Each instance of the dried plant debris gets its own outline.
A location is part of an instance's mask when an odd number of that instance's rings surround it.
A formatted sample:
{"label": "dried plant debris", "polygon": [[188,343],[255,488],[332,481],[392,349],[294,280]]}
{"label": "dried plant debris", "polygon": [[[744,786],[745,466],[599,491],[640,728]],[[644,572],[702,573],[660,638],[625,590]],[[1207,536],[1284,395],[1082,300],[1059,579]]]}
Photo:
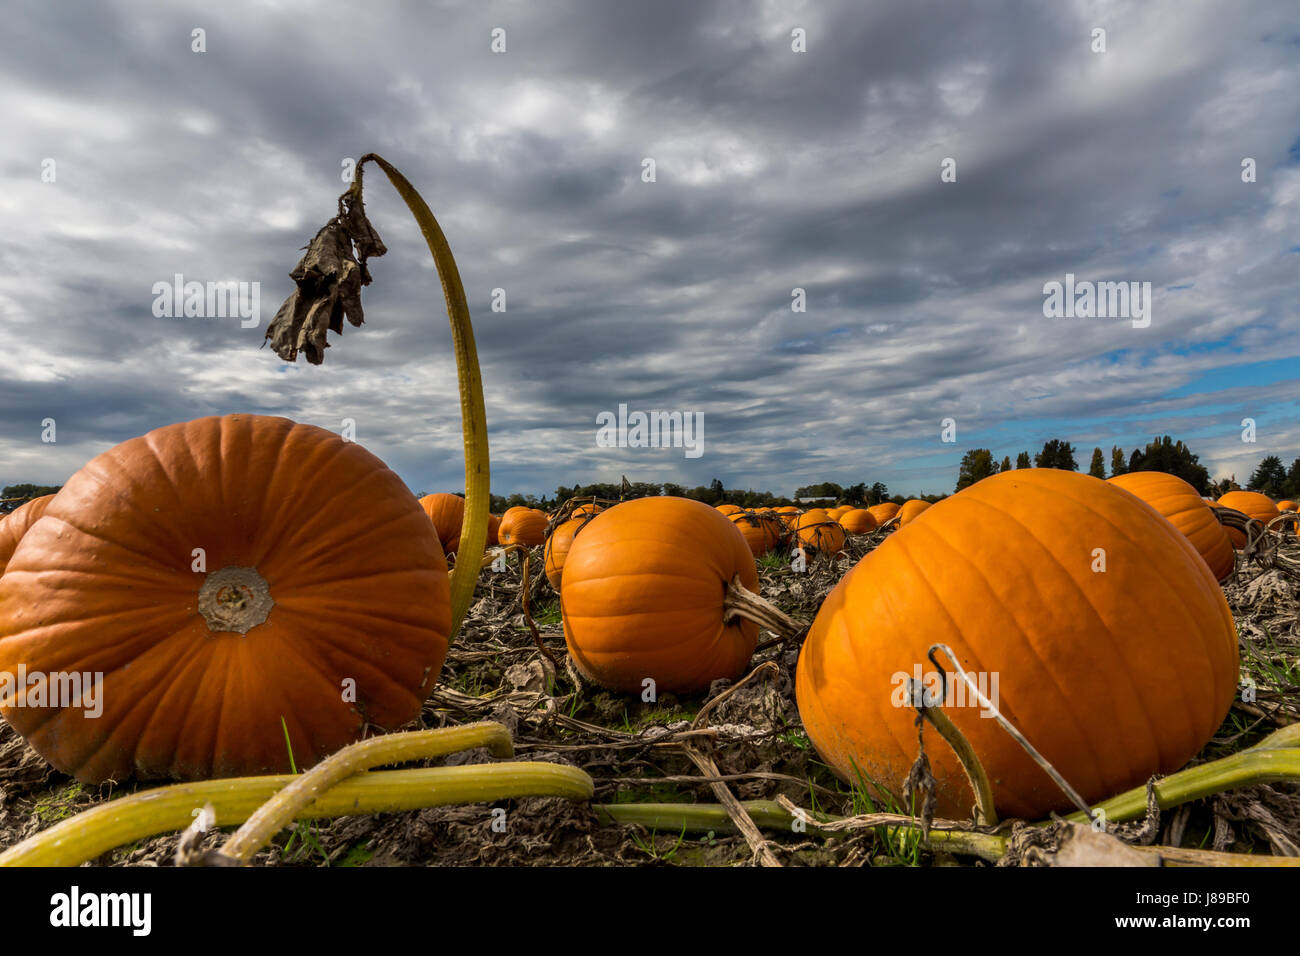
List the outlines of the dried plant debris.
{"label": "dried plant debris", "polygon": [[[541,548],[533,550],[528,606],[546,644],[566,666],[555,668],[536,648],[523,617],[520,555],[511,555],[504,570],[482,572],[469,616],[418,723],[431,728],[493,718],[511,729],[518,759],[568,763],[589,772],[597,785],[593,804],[718,804],[710,782],[686,753],[685,743],[705,749],[738,800],[778,800],[840,816],[899,810],[838,780],[821,762],[801,726],[792,686],[802,639],[775,641],[764,631],[752,668],[766,668],[742,686],[721,680],[699,695],[660,694],[655,701],[607,692],[582,680],[567,660],[557,595],[540,572]],[[291,866],[601,865],[702,866],[751,865],[754,854],[743,837],[729,829],[702,833],[603,823],[591,807],[560,800],[533,799],[296,823],[256,857],[256,865]],[[1117,827],[1101,838],[1064,823],[1042,828],[1008,820],[1001,832],[1012,838],[1002,866],[1139,861],[1125,846],[1158,845],[1280,855],[1294,854],[1300,843],[1300,785],[1272,784],[1215,795]],[[1293,686],[1300,655],[1300,587],[1282,574],[1257,569],[1232,581],[1225,589],[1242,633],[1243,672],[1258,684],[1259,713],[1235,709],[1200,760],[1214,759],[1257,742],[1300,703],[1300,687]],[[123,787],[86,789],[46,766],[12,730],[0,731],[0,846],[9,846],[55,821],[122,793]],[[891,837],[879,827],[823,834],[764,831],[765,844],[784,866],[990,865],[973,857],[917,847],[918,837]],[[848,568],[850,562],[813,554],[802,572],[785,556],[761,561],[760,592],[790,614],[808,621]],[[173,865],[181,834],[169,834],[118,849],[97,861],[101,865]],[[880,533],[849,540],[853,563],[887,537]],[[430,762],[453,765],[489,760],[484,751],[473,751]],[[225,836],[216,830],[197,837],[195,851],[217,845]]]}
{"label": "dried plant debris", "polygon": [[371,256],[382,256],[388,251],[366,216],[359,187],[360,169],[355,187],[340,197],[338,215],[327,223],[308,244],[305,254],[290,274],[296,286],[267,328],[266,336],[277,355],[286,362],[293,362],[301,352],[311,364],[321,365],[327,347],[327,330],[342,334],[344,317],[357,328],[364,323],[360,289],[373,281],[366,263]]}

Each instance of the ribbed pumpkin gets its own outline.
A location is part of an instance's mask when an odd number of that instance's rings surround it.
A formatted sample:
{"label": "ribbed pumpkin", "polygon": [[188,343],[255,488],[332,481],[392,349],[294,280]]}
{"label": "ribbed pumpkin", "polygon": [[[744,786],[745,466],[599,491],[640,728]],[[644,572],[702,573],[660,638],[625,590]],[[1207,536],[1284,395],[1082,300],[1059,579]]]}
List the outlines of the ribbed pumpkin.
{"label": "ribbed pumpkin", "polygon": [[863,534],[871,532],[877,527],[875,519],[867,509],[854,509],[847,512],[837,520],[848,534]]}
{"label": "ribbed pumpkin", "polygon": [[844,546],[846,538],[845,529],[822,509],[812,509],[799,517],[795,529],[800,542],[819,551],[832,554],[841,550]]}
{"label": "ribbed pumpkin", "polygon": [[898,511],[899,523],[900,527],[909,523],[932,505],[931,503],[920,499],[911,499],[904,502]]}
{"label": "ribbed pumpkin", "polygon": [[723,602],[729,584],[737,574],[746,590],[759,592],[755,560],[740,531],[724,516],[701,502],[668,496],[633,499],[599,515],[574,540],[564,565],[561,599],[565,635],[571,657],[582,674],[613,691],[641,692],[643,679],[652,678],[659,693],[705,690],[715,679],[739,677],[752,656],[757,640],[758,626],[742,617],[725,624]]}
{"label": "ribbed pumpkin", "polygon": [[564,566],[575,535],[587,522],[582,518],[568,520],[556,527],[546,541],[544,553],[544,570],[552,588],[558,592],[561,587]]}
{"label": "ribbed pumpkin", "polygon": [[[795,684],[803,725],[822,757],[846,779],[859,780],[857,770],[897,794],[916,756],[915,712],[905,695],[905,677],[935,671],[926,654],[933,643],[948,644],[968,672],[998,678],[997,705],[1086,800],[1094,802],[1180,768],[1208,742],[1230,707],[1237,688],[1238,652],[1233,619],[1213,575],[1183,534],[1133,496],[1092,477],[1055,469],[1023,469],[992,476],[936,504],[861,560],[824,601],[801,651]],[[1070,807],[1068,799],[995,720],[983,717],[974,703],[943,708],[972,744],[991,780],[999,815],[1035,819]],[[937,784],[939,816],[965,818],[974,800],[958,761],[937,734],[927,733],[926,749]],[[1105,549],[1106,571],[1096,572],[1096,549]]]}
{"label": "ribbed pumpkin", "polygon": [[98,693],[103,715],[88,718],[85,706],[4,706],[4,717],[55,767],[89,783],[138,775],[184,779],[289,772],[289,745],[299,766],[309,765],[360,737],[367,724],[393,729],[417,716],[446,656],[451,617],[447,568],[432,525],[398,476],[364,448],[321,428],[266,416],[232,415],[167,426],[103,452],[77,472],[22,539],[0,581],[0,672],[103,673]]}
{"label": "ribbed pumpkin", "polygon": [[535,509],[524,507],[514,507],[507,510],[502,517],[498,531],[498,538],[501,545],[520,545],[524,547],[534,547],[544,543],[548,517],[545,513]]}
{"label": "ribbed pumpkin", "polygon": [[1233,572],[1235,562],[1233,546],[1226,529],[1220,524],[1211,508],[1190,484],[1176,476],[1160,472],[1132,472],[1111,477],[1108,482],[1137,496],[1166,518],[1177,529],[1185,535],[1207,564],[1217,580],[1223,581]]}
{"label": "ribbed pumpkin", "polygon": [[843,505],[830,509],[826,511],[832,518],[838,520],[843,515],[849,511],[853,510],[853,507],[849,505]]}
{"label": "ribbed pumpkin", "polygon": [[[1281,513],[1268,496],[1261,493],[1248,491],[1232,491],[1222,496],[1217,503],[1221,506],[1241,512],[1265,525]],[[1234,528],[1227,528],[1227,532],[1236,549],[1243,549],[1246,544],[1245,534]]]}
{"label": "ribbed pumpkin", "polygon": [[25,503],[6,516],[4,521],[0,522],[0,574],[2,574],[21,539],[35,522],[43,515],[55,496],[51,494],[33,499]]}
{"label": "ribbed pumpkin", "polygon": [[1291,512],[1297,510],[1297,504],[1294,500],[1285,500],[1279,501],[1276,506],[1279,512]]}
{"label": "ribbed pumpkin", "polygon": [[754,556],[757,557],[767,553],[777,547],[785,531],[784,524],[774,517],[753,513],[746,514],[742,512],[727,516],[741,533]]}
{"label": "ribbed pumpkin", "polygon": [[457,550],[464,513],[465,501],[461,496],[447,493],[437,493],[423,496],[418,502],[432,522],[444,554],[451,554]]}
{"label": "ribbed pumpkin", "polygon": [[586,503],[573,509],[570,516],[572,518],[578,518],[590,515],[593,516],[604,510],[600,505],[593,503]]}
{"label": "ribbed pumpkin", "polygon": [[882,502],[867,509],[872,515],[878,526],[883,525],[897,515],[901,508],[899,504],[892,502]]}
{"label": "ribbed pumpkin", "polygon": [[716,505],[716,509],[722,514],[728,516],[739,513],[744,509],[734,504],[726,503]]}

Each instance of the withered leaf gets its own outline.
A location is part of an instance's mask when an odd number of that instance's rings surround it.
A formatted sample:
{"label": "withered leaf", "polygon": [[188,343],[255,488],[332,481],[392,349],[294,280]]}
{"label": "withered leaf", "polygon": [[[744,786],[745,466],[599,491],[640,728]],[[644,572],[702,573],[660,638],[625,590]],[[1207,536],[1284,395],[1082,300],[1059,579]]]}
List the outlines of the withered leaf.
{"label": "withered leaf", "polygon": [[387,253],[386,247],[368,220],[359,193],[348,192],[340,200],[340,213],[320,230],[307,246],[305,253],[290,275],[297,285],[268,326],[265,337],[277,355],[286,362],[293,362],[301,351],[311,364],[321,364],[328,346],[327,329],[342,334],[344,317],[358,328],[364,321],[360,289],[372,281],[365,260]]}

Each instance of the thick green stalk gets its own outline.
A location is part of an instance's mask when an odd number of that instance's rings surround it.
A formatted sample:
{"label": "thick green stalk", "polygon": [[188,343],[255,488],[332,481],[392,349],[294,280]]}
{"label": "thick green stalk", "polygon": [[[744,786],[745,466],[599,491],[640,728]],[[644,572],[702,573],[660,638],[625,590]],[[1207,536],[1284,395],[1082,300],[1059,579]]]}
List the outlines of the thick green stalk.
{"label": "thick green stalk", "polygon": [[[120,846],[190,826],[197,811],[210,804],[215,812],[215,826],[240,825],[270,798],[299,778],[294,775],[276,775],[179,784],[136,793],[107,803],[63,821],[0,854],[0,866],[77,866]],[[570,766],[538,762],[510,762],[506,763],[359,773],[329,789],[297,814],[299,820],[406,811],[431,807],[539,796],[561,797],[580,801],[590,799],[594,783],[585,772]]]}
{"label": "thick green stalk", "polygon": [[246,862],[315,799],[338,783],[356,774],[376,767],[435,757],[479,747],[487,747],[495,757],[513,757],[513,748],[508,731],[503,725],[493,722],[480,722],[462,726],[377,736],[346,746],[297,777],[255,812],[221,849],[222,854],[239,863]]}
{"label": "thick green stalk", "polygon": [[489,451],[482,382],[471,321],[464,290],[454,258],[444,234],[427,204],[410,182],[394,167],[378,155],[371,153],[360,158],[358,169],[369,160],[380,166],[408,207],[425,237],[441,281],[451,326],[458,375],[465,456],[465,508],[456,563],[451,575],[452,628],[451,639],[455,640],[471,602],[486,543],[490,500]]}

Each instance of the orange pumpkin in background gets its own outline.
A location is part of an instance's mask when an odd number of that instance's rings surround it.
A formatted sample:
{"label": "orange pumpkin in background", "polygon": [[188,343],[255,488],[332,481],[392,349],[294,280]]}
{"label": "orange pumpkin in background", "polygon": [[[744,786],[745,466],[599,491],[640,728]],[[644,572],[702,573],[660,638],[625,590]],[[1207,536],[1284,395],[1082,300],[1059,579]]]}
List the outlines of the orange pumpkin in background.
{"label": "orange pumpkin in background", "polygon": [[419,498],[419,504],[432,522],[445,555],[454,553],[458,546],[465,506],[465,502],[462,496],[446,493],[435,493]]}
{"label": "orange pumpkin in background", "polygon": [[534,547],[544,543],[546,529],[548,525],[548,516],[539,510],[525,507],[514,507],[507,510],[502,517],[498,531],[499,544],[508,546],[517,544],[526,547]]}
{"label": "orange pumpkin in background", "polygon": [[24,503],[0,521],[0,574],[3,574],[8,562],[22,538],[34,523],[41,518],[56,495],[51,494],[36,498]]}
{"label": "orange pumpkin in background", "polygon": [[231,415],[166,426],[107,450],[77,472],[19,543],[0,582],[0,672],[102,674],[94,706],[2,706],[5,719],[54,767],[89,783],[132,776],[190,779],[289,772],[291,750],[300,768],[359,738],[368,724],[392,729],[416,717],[443,664],[452,623],[447,568],[433,526],[399,477],[363,447],[326,430],[276,417]]}
{"label": "orange pumpkin in background", "polygon": [[567,520],[555,528],[546,542],[544,553],[544,570],[552,588],[558,592],[561,588],[563,571],[567,556],[575,536],[586,522],[583,518]]}
{"label": "orange pumpkin in background", "polygon": [[740,512],[727,516],[742,534],[753,555],[758,557],[776,548],[780,542],[785,531],[784,524],[774,517],[755,513]]}
{"label": "orange pumpkin in background", "polygon": [[875,530],[877,526],[875,519],[867,509],[853,509],[840,516],[838,521],[848,534],[865,534]]}
{"label": "orange pumpkin in background", "polygon": [[1279,512],[1293,512],[1297,510],[1297,504],[1294,500],[1285,500],[1279,501],[1276,506]]}
{"label": "orange pumpkin in background", "polygon": [[795,528],[798,538],[801,543],[818,551],[833,554],[844,548],[846,537],[845,529],[822,509],[812,509],[799,517]]}
{"label": "orange pumpkin in background", "polygon": [[867,509],[872,515],[878,526],[882,526],[896,516],[901,509],[901,505],[893,502],[882,502]]}
{"label": "orange pumpkin in background", "polygon": [[[798,706],[806,731],[822,757],[846,780],[870,779],[897,796],[916,756],[915,711],[906,695],[906,678],[935,671],[926,654],[935,642],[948,645],[1008,718],[1086,800],[1097,801],[1181,768],[1214,735],[1237,692],[1238,652],[1234,621],[1214,576],[1185,536],[1133,495],[1090,476],[1049,468],[1000,472],[934,505],[859,561],[825,600],[802,648],[795,679]],[[957,706],[953,698],[943,710],[970,742],[988,774],[1000,816],[1037,819],[1072,806],[1056,785],[995,720],[981,716],[977,703]],[[974,800],[964,773],[950,748],[927,736],[927,752],[937,784],[938,816],[966,818]]]}
{"label": "orange pumpkin in background", "polygon": [[[1219,506],[1232,509],[1241,512],[1265,525],[1281,513],[1268,496],[1261,493],[1248,491],[1232,491],[1222,496],[1218,502]],[[1225,528],[1235,548],[1239,550],[1246,546],[1246,537],[1242,532],[1234,528]]]}
{"label": "orange pumpkin in background", "polygon": [[571,513],[570,518],[578,518],[597,515],[604,510],[600,505],[593,503],[586,503],[575,508]]}
{"label": "orange pumpkin in background", "polygon": [[918,516],[931,506],[931,503],[920,499],[911,499],[903,503],[898,512],[899,524],[900,527],[907,524]]}
{"label": "orange pumpkin in background", "polygon": [[1160,472],[1131,472],[1111,477],[1108,482],[1137,496],[1163,516],[1188,539],[1209,567],[1217,580],[1223,581],[1234,571],[1235,561],[1233,545],[1226,528],[1219,523],[1212,509],[1190,484],[1176,476]]}
{"label": "orange pumpkin in background", "polygon": [[570,655],[580,672],[600,685],[616,691],[641,693],[644,679],[654,679],[658,693],[706,690],[713,680],[739,677],[754,653],[759,626],[741,616],[724,623],[724,596],[737,574],[743,587],[757,595],[759,588],[754,558],[740,531],[726,517],[702,502],[670,496],[633,499],[596,517],[574,540],[564,565],[561,594],[564,631]]}
{"label": "orange pumpkin in background", "polygon": [[734,504],[724,503],[716,506],[716,508],[721,514],[729,516],[735,514],[740,513],[743,509]]}

